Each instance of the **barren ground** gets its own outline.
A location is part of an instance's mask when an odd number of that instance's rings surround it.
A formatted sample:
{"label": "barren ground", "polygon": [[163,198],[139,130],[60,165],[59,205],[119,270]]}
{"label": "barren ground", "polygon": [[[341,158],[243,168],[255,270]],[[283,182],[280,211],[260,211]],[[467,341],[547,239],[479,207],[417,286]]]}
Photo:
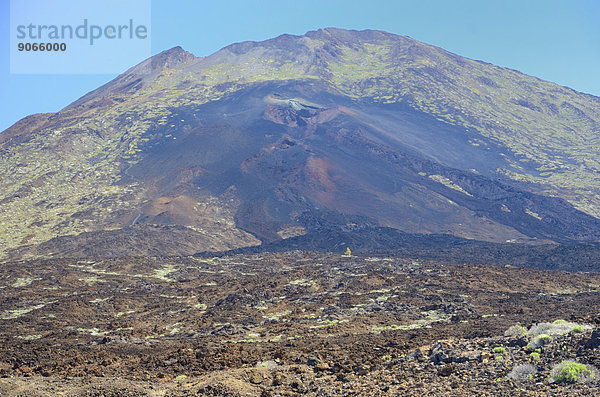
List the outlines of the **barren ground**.
{"label": "barren ground", "polygon": [[[77,260],[39,260],[4,263],[0,270],[0,396],[68,395],[72,396],[301,395],[507,395],[590,395],[599,383],[566,385],[547,382],[551,367],[566,358],[600,367],[598,332],[591,335],[600,322],[600,274],[579,274],[494,266],[452,264],[411,258],[352,256],[296,251],[285,253],[228,256],[219,258],[180,257]],[[520,323],[525,326],[562,319],[584,325],[583,331],[554,336],[552,343],[541,347],[539,361],[532,358],[527,338],[503,336],[508,327]],[[533,363],[539,371],[529,380],[513,380],[506,376],[516,364]],[[496,347],[504,347],[505,353],[493,352]]]}

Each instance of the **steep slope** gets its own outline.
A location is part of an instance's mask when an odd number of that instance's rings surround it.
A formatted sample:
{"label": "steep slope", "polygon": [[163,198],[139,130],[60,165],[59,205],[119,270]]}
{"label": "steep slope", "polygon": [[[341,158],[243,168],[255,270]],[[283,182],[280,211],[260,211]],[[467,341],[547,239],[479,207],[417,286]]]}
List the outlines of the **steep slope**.
{"label": "steep slope", "polygon": [[600,99],[507,69],[461,57],[405,37],[377,31],[352,31],[324,29],[301,36],[284,35],[267,41],[233,44],[210,56],[200,59],[177,47],[150,58],[55,114],[30,116],[0,134],[0,233],[4,236],[0,252],[26,244],[36,244],[57,236],[146,225],[178,225],[188,227],[190,242],[205,234],[205,243],[197,242],[199,249],[231,249],[301,235],[327,224],[333,227],[352,228],[386,226],[414,233],[444,233],[490,241],[571,241],[600,239],[600,155]]}

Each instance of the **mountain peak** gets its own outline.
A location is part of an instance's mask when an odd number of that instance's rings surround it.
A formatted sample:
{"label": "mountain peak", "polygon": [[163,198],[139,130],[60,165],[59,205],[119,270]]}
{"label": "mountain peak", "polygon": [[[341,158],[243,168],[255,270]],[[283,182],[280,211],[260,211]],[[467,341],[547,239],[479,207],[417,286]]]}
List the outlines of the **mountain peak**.
{"label": "mountain peak", "polygon": [[137,65],[129,69],[122,74],[118,78],[130,75],[142,76],[143,77],[154,75],[156,72],[166,68],[174,68],[183,64],[193,61],[197,59],[193,54],[185,50],[180,46],[176,46],[163,51],[143,61]]}
{"label": "mountain peak", "polygon": [[303,35],[282,34],[274,38],[262,41],[247,41],[231,44],[222,49],[231,52],[236,55],[240,55],[248,52],[256,47],[261,47],[269,49],[277,49],[292,50],[305,43],[305,39],[318,40],[326,42],[334,42],[346,44],[357,44],[365,42],[376,42],[390,40],[396,40],[407,39],[416,42],[416,41],[405,36],[401,36],[378,30],[350,30],[332,27],[328,27],[312,31],[308,31]]}
{"label": "mountain peak", "polygon": [[164,51],[163,51],[149,59],[150,65],[151,70],[166,68],[172,68],[185,63],[195,60],[196,58],[193,54],[189,52],[184,50],[181,46],[176,46],[172,48]]}
{"label": "mountain peak", "polygon": [[148,81],[153,79],[165,69],[172,69],[198,59],[193,54],[184,50],[181,46],[176,46],[170,49],[165,50],[145,60],[121,74],[113,80],[82,97],[67,107],[66,109],[71,109],[75,107],[80,106],[92,100],[105,97],[114,93],[130,93],[138,90]]}
{"label": "mountain peak", "polygon": [[314,31],[310,31],[305,34],[306,37],[318,39],[335,39],[343,41],[370,40],[379,40],[392,39],[402,37],[394,34],[379,30],[373,30],[369,29],[363,30],[344,29],[333,27],[327,27]]}

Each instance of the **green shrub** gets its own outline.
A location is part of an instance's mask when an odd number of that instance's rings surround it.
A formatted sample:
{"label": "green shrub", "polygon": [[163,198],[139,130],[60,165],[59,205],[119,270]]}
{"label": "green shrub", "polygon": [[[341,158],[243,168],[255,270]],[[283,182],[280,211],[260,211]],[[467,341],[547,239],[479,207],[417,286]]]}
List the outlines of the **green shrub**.
{"label": "green shrub", "polygon": [[596,371],[594,367],[568,360],[565,360],[554,366],[550,375],[550,380],[559,383],[584,383],[596,378]]}
{"label": "green shrub", "polygon": [[508,328],[505,332],[505,336],[514,337],[520,337],[524,336],[527,332],[527,328],[523,327],[518,323]]}
{"label": "green shrub", "polygon": [[507,350],[503,347],[494,347],[493,350],[494,353],[500,354],[504,354],[506,351]]}
{"label": "green shrub", "polygon": [[535,350],[542,346],[543,346],[552,342],[553,340],[551,336],[545,334],[541,334],[536,337],[530,342],[528,343],[527,348],[531,350]]}
{"label": "green shrub", "polygon": [[584,330],[582,326],[578,325],[572,328],[572,332],[576,333],[580,333],[584,332]]}
{"label": "green shrub", "polygon": [[534,361],[539,361],[540,357],[540,353],[538,352],[533,352],[529,354],[531,355],[530,356],[533,360]]}

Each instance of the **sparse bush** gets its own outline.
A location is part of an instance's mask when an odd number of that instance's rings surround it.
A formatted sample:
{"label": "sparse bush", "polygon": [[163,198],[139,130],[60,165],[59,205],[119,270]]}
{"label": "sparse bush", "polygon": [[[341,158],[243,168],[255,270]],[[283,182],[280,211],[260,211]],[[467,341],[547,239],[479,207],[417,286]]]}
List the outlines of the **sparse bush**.
{"label": "sparse bush", "polygon": [[540,357],[540,353],[538,352],[534,352],[530,353],[530,358],[531,356],[532,360],[536,362],[539,361]]}
{"label": "sparse bush", "polygon": [[527,380],[532,378],[537,372],[536,366],[529,364],[520,364],[522,365],[517,365],[509,372],[508,377],[515,380]]}
{"label": "sparse bush", "polygon": [[527,333],[528,336],[537,336],[542,334],[551,335],[549,336],[563,335],[573,331],[574,328],[579,327],[582,331],[586,329],[591,329],[591,326],[585,324],[581,325],[572,322],[568,322],[564,320],[557,320],[552,323],[540,323],[535,325],[531,327]]}
{"label": "sparse bush", "polygon": [[278,364],[274,361],[272,360],[269,360],[265,361],[257,362],[256,367],[261,368],[272,368],[277,367]]}
{"label": "sparse bush", "polygon": [[494,353],[500,354],[504,354],[506,351],[507,350],[503,347],[494,347],[493,350]]}
{"label": "sparse bush", "polygon": [[527,334],[527,328],[524,327],[518,323],[510,327],[505,331],[504,335],[510,337],[521,337]]}
{"label": "sparse bush", "polygon": [[546,334],[543,334],[536,336],[532,341],[528,343],[527,348],[531,350],[535,350],[543,346],[552,342],[553,341],[552,337]]}
{"label": "sparse bush", "polygon": [[574,327],[573,326],[572,331],[574,333],[583,333],[584,331],[583,327],[579,325],[578,325]]}
{"label": "sparse bush", "polygon": [[561,383],[586,383],[596,378],[597,371],[593,366],[575,362],[570,360],[565,360],[554,366],[550,374],[550,381]]}

